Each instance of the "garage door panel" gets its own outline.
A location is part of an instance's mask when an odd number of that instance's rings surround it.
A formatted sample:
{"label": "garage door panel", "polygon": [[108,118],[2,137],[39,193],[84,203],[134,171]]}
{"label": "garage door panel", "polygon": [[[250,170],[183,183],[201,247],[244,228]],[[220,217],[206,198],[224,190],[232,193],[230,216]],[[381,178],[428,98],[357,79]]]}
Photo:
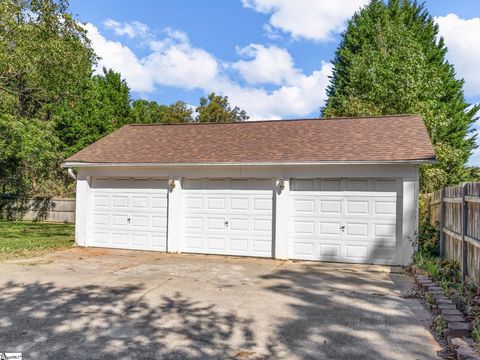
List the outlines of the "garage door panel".
{"label": "garage door panel", "polygon": [[346,250],[347,248],[347,257],[350,258],[367,258],[368,250],[368,246],[364,245],[363,246],[357,245],[347,245]]}
{"label": "garage door panel", "polygon": [[340,255],[340,245],[336,244],[319,244],[319,254],[321,259],[324,260],[329,258],[331,259],[333,258],[337,259]]}
{"label": "garage door panel", "polygon": [[347,201],[346,199],[346,215],[353,215],[357,216],[362,215],[368,216],[370,214],[369,207],[369,200],[352,200],[348,199]]}
{"label": "garage door panel", "polygon": [[109,206],[109,196],[107,195],[94,195],[93,198],[93,203],[96,208],[108,208]]}
{"label": "garage door panel", "polygon": [[226,239],[223,237],[216,237],[209,235],[206,242],[207,248],[209,250],[211,250],[223,252],[225,251]]}
{"label": "garage door panel", "polygon": [[140,215],[136,214],[131,216],[131,227],[134,228],[139,227],[143,229],[147,228],[149,225],[149,215]]}
{"label": "garage door panel", "polygon": [[108,214],[101,214],[95,213],[92,215],[93,219],[93,224],[97,226],[108,226],[110,221],[109,216]]}
{"label": "garage door panel", "polygon": [[207,210],[225,210],[226,206],[226,202],[224,198],[218,198],[212,197],[207,199]]}
{"label": "garage door panel", "polygon": [[289,238],[290,258],[297,259],[341,261],[349,262],[390,263],[395,259],[395,252],[397,237],[397,197],[396,190],[399,186],[397,180],[385,179],[295,179],[291,180],[290,205]]}
{"label": "garage door panel", "polygon": [[230,209],[235,211],[247,211],[249,208],[249,200],[247,197],[243,198],[237,198],[235,197],[230,199]]}
{"label": "garage door panel", "polygon": [[184,179],[183,184],[183,208],[184,230],[182,251],[189,252],[234,255],[257,256],[271,256],[272,238],[272,218],[273,184],[272,180],[254,179]]}
{"label": "garage door panel", "polygon": [[119,196],[113,195],[112,198],[112,208],[117,209],[123,209],[128,208],[128,196]]}
{"label": "garage door panel", "polygon": [[207,219],[207,223],[206,230],[212,230],[216,231],[217,230],[224,231],[225,225],[225,220],[222,216],[222,218],[209,218]]}
{"label": "garage door panel", "polygon": [[166,193],[165,195],[161,197],[159,196],[152,196],[151,198],[152,208],[153,210],[157,210],[166,211],[167,209],[167,198]]}
{"label": "garage door panel", "polygon": [[230,216],[229,225],[231,231],[249,231],[249,219],[247,218],[231,218]]}
{"label": "garage door panel", "polygon": [[254,237],[253,242],[253,251],[258,254],[259,253],[264,253],[265,256],[270,256],[272,248],[272,244],[270,240],[268,239],[255,239]]}
{"label": "garage door panel", "polygon": [[375,223],[373,226],[373,233],[374,237],[382,239],[382,238],[386,238],[395,239],[396,235],[396,228],[395,224],[387,224]]}
{"label": "garage door panel", "polygon": [[319,215],[339,215],[341,214],[342,204],[342,200],[332,199],[320,199],[318,200],[319,206]]}
{"label": "garage door panel", "polygon": [[395,216],[396,212],[396,202],[395,200],[385,201],[380,201],[376,200],[374,204],[374,214],[380,216],[387,215],[391,215]]}
{"label": "garage door panel", "polygon": [[261,211],[264,212],[268,211],[268,212],[272,210],[272,201],[273,201],[271,197],[265,198],[264,198],[257,197],[253,199],[254,203],[254,205],[253,209],[257,211]]}
{"label": "garage door panel", "polygon": [[315,201],[311,199],[297,199],[293,201],[294,205],[293,206],[296,212],[300,212],[304,214],[314,214],[315,212]]}
{"label": "garage door panel", "polygon": [[128,234],[123,232],[112,232],[110,236],[111,238],[111,243],[115,245],[124,245],[128,244]]}
{"label": "garage door panel", "polygon": [[329,236],[335,235],[339,236],[341,233],[340,226],[341,228],[341,223],[339,222],[319,222],[319,235],[322,236],[322,235]]}
{"label": "garage door panel", "polygon": [[233,237],[231,238],[230,239],[230,250],[235,251],[243,252],[246,253],[248,252],[248,248],[249,240],[245,238],[237,238]]}
{"label": "garage door panel", "polygon": [[144,210],[149,208],[149,198],[145,196],[135,196],[135,195],[131,197],[132,203],[131,207],[134,209]]}
{"label": "garage door panel", "polygon": [[204,222],[202,217],[186,217],[185,220],[185,227],[187,230],[202,230],[203,228],[203,222]]}
{"label": "garage door panel", "polygon": [[108,232],[94,231],[93,234],[94,244],[108,244],[109,242],[109,234]]}
{"label": "garage door panel", "polygon": [[345,234],[348,238],[350,236],[361,237],[367,239],[368,239],[369,229],[369,224],[367,223],[347,223],[345,227]]}
{"label": "garage door panel", "polygon": [[183,244],[185,249],[190,251],[201,252],[205,247],[203,244],[203,236],[198,236],[187,234],[184,238],[184,244]]}

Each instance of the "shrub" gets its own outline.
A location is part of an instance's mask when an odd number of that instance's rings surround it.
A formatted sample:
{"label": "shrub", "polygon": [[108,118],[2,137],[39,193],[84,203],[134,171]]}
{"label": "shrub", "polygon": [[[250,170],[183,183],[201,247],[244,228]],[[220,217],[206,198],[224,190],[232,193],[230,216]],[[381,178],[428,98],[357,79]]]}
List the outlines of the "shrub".
{"label": "shrub", "polygon": [[437,229],[426,221],[425,221],[420,224],[417,239],[417,251],[427,256],[436,257],[440,255],[439,246],[438,233]]}

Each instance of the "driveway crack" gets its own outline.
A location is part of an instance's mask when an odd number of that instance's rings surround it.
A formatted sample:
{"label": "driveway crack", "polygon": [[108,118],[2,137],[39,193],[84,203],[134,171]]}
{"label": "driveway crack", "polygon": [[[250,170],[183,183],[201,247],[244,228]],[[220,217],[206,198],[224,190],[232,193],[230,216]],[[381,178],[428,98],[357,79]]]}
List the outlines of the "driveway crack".
{"label": "driveway crack", "polygon": [[126,307],[125,312],[126,313],[127,313],[134,308],[143,300],[146,295],[154,291],[159,288],[165,284],[169,281],[173,279],[173,277],[171,277],[161,282],[155,286],[149,289],[144,292],[134,301],[129,305]]}

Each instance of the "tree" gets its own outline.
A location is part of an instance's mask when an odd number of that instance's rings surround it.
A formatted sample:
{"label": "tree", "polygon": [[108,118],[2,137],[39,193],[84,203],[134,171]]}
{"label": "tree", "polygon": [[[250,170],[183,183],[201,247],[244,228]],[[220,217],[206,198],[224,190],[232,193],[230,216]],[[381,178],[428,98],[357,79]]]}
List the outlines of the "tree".
{"label": "tree", "polygon": [[64,157],[67,157],[126,124],[131,123],[130,90],[125,80],[122,79],[120,74],[111,70],[103,69],[103,74],[96,75],[92,77],[83,89],[81,98],[74,104],[69,104],[56,112],[55,121],[55,129],[57,137],[62,140],[62,148]]}
{"label": "tree", "polygon": [[421,189],[425,192],[433,191],[444,185],[468,181],[471,173],[465,166],[475,145],[475,136],[471,136],[471,126],[476,120],[475,114],[479,110],[478,106],[471,107],[465,102],[463,94],[463,80],[456,80],[453,66],[445,60],[446,48],[443,40],[438,34],[438,26],[422,5],[410,0],[391,0],[386,3],[381,0],[372,0],[370,4],[357,12],[349,22],[340,45],[335,54],[333,74],[327,92],[328,98],[322,112],[324,117],[381,115],[394,114],[421,114],[437,153],[438,165],[421,166]]}
{"label": "tree", "polygon": [[0,111],[4,113],[43,120],[49,120],[57,105],[75,101],[84,84],[90,77],[92,66],[96,59],[84,29],[67,11],[68,3],[64,0],[2,0],[0,4]]}
{"label": "tree", "polygon": [[196,109],[197,114],[196,121],[201,122],[229,122],[244,121],[249,118],[244,110],[242,110],[236,106],[232,109],[227,96],[217,95],[213,92],[208,95],[208,98],[202,97],[200,99],[200,105]]}
{"label": "tree", "polygon": [[2,182],[2,193],[11,193],[17,196],[27,193],[32,195],[39,194],[59,194],[59,188],[55,184],[55,177],[58,173],[59,167],[58,148],[59,144],[49,125],[42,121],[15,117],[4,113],[0,118],[0,178]]}
{"label": "tree", "polygon": [[187,104],[181,101],[178,101],[169,105],[159,105],[156,101],[140,100],[136,100],[132,102],[131,121],[133,123],[144,124],[165,123],[163,124],[189,122],[193,121],[192,110]]}

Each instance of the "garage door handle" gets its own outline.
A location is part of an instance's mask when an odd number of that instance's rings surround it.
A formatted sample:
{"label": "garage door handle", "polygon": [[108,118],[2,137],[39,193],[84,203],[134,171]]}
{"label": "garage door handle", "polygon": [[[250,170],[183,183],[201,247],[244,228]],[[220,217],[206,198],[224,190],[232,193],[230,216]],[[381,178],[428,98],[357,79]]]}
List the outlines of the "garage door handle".
{"label": "garage door handle", "polygon": [[127,218],[127,222],[130,223],[131,222],[131,218]]}
{"label": "garage door handle", "polygon": [[340,230],[344,231],[345,229],[345,225],[341,225],[343,226],[340,226]]}
{"label": "garage door handle", "polygon": [[227,221],[225,221],[224,224],[227,228],[229,224],[229,222]]}

